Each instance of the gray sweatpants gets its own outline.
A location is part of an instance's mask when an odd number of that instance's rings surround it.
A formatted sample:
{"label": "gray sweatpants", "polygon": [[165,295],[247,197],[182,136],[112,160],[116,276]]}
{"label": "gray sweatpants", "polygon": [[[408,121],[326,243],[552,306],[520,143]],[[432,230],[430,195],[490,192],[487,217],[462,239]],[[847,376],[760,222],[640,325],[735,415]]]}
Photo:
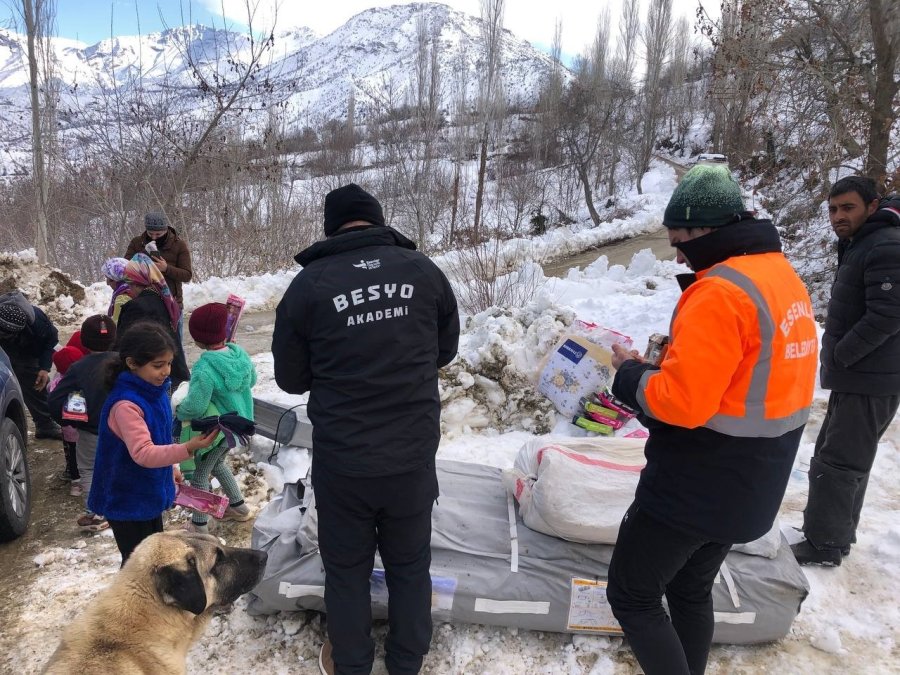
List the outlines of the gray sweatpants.
{"label": "gray sweatpants", "polygon": [[98,439],[97,435],[88,431],[81,429],[76,444],[76,461],[82,486],[86,509],[92,482]]}

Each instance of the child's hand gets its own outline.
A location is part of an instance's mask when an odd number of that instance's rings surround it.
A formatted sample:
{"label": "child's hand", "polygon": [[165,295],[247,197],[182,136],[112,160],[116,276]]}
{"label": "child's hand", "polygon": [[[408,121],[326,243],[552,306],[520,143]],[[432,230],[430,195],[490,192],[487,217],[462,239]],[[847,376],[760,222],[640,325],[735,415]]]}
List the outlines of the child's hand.
{"label": "child's hand", "polygon": [[214,429],[205,436],[197,436],[190,439],[185,445],[188,452],[192,455],[198,450],[211,445],[218,433],[218,429]]}

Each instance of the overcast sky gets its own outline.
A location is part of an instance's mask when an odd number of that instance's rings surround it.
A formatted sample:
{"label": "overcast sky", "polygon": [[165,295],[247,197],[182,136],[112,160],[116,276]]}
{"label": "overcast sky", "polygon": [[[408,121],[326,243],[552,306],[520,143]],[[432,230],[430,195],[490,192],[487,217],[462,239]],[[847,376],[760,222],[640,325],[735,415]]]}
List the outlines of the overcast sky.
{"label": "overcast sky", "polygon": [[[161,30],[165,25],[174,26],[189,22],[222,25],[223,8],[229,28],[244,30],[247,22],[247,0],[57,0],[58,35],[93,43],[113,35],[130,35]],[[605,4],[596,0],[507,0],[503,25],[517,35],[545,48],[552,42],[556,19],[562,20],[563,51],[570,55],[582,53],[593,38],[598,19],[604,7],[608,5],[613,24],[617,26],[622,0],[612,0]],[[277,29],[306,26],[321,34],[328,34],[354,15],[371,7],[412,3],[403,0],[251,0],[251,4],[258,3],[256,24],[261,28],[271,23],[272,7],[278,2]],[[693,27],[698,0],[673,0],[674,14],[687,17]],[[461,11],[479,16],[481,0],[443,0],[449,5]],[[707,9],[717,11],[719,0],[702,0]],[[650,0],[642,0],[645,7]],[[88,2],[91,11],[85,11]]]}

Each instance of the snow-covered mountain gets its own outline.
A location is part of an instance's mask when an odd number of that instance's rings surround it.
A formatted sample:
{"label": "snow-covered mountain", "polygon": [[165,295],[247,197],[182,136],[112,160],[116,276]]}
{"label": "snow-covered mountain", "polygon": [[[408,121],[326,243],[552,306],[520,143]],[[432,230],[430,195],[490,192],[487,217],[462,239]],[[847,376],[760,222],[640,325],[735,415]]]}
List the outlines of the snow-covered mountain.
{"label": "snow-covered mountain", "polygon": [[[289,89],[288,122],[297,124],[345,116],[351,90],[355,98],[357,117],[362,118],[383,104],[389,95],[395,105],[405,103],[417,54],[417,23],[422,17],[438,42],[442,100],[448,110],[453,92],[464,82],[469,102],[475,99],[483,54],[481,43],[481,20],[437,3],[421,3],[372,9],[359,13],[329,35],[319,36],[306,27],[277,33],[259,77],[268,78],[280,89]],[[209,72],[227,70],[226,44],[244,60],[250,47],[250,36],[197,25],[180,27],[141,36],[121,36],[90,45],[56,37],[52,45],[63,104],[75,96],[82,106],[101,90],[139,81],[144,92],[164,87],[183,91],[187,102],[197,91],[185,58],[188,52]],[[536,98],[541,80],[552,66],[549,56],[507,31],[503,35],[502,82],[509,103],[528,103]],[[28,103],[25,37],[0,29],[0,106],[14,115]],[[382,100],[373,108],[374,99]]]}

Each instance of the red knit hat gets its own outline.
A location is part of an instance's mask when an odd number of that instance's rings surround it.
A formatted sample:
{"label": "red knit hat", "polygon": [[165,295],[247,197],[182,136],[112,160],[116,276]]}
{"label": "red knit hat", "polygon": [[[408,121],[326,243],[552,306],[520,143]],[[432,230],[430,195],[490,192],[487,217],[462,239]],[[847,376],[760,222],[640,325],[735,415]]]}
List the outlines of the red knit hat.
{"label": "red knit hat", "polygon": [[73,347],[79,350],[85,354],[90,353],[83,345],[81,341],[80,330],[74,332],[67,342],[65,346],[69,347]]}
{"label": "red knit hat", "polygon": [[73,346],[66,346],[53,353],[52,361],[59,373],[65,375],[68,370],[71,366],[85,355],[85,353]]}
{"label": "red knit hat", "polygon": [[190,335],[196,342],[207,345],[217,344],[224,341],[226,337],[227,309],[225,303],[209,303],[196,308],[191,314],[188,325]]}

